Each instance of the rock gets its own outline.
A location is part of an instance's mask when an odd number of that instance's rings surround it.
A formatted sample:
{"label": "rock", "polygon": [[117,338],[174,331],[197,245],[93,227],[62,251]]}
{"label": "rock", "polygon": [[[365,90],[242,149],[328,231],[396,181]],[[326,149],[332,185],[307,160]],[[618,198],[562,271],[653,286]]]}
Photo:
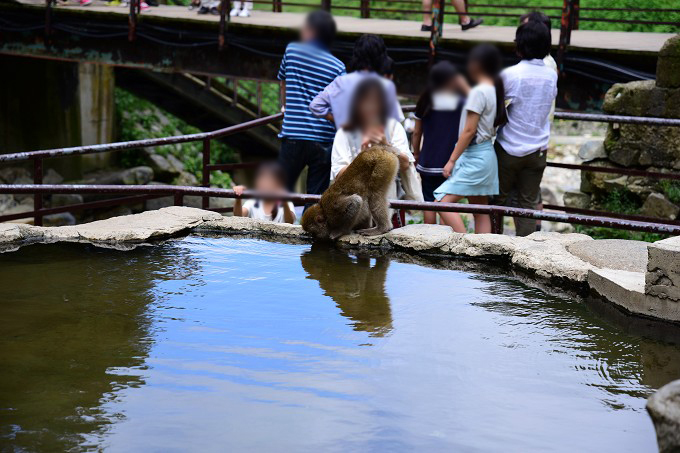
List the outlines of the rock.
{"label": "rock", "polygon": [[[637,195],[642,199],[646,199],[652,192],[658,190],[659,186],[658,181],[653,179],[637,176],[629,176],[626,189],[631,192]],[[654,169],[648,168],[649,171],[653,171]]]}
{"label": "rock", "polygon": [[680,127],[669,127],[647,126],[628,124],[620,125],[610,125],[606,134],[605,146],[609,160],[625,167],[632,166],[641,166],[645,167],[653,165],[670,168],[680,159]]}
{"label": "rock", "polygon": [[54,194],[51,198],[51,207],[57,207],[66,206],[83,203],[83,196],[78,194]]}
{"label": "rock", "polygon": [[564,193],[563,198],[564,206],[581,209],[589,209],[591,202],[591,196],[587,194],[582,192],[569,191]]}
{"label": "rock", "polygon": [[64,180],[64,178],[57,172],[53,169],[51,169],[51,168],[47,170],[43,176],[43,183],[46,184],[61,184]]}
{"label": "rock", "polygon": [[656,84],[658,87],[671,88],[680,88],[680,34],[667,40],[661,49],[658,55],[656,78]]}
{"label": "rock", "polygon": [[[210,197],[209,203],[210,209],[219,209],[224,208],[233,207],[234,203],[234,199],[226,198]],[[198,196],[184,196],[184,205],[189,207],[202,208],[202,197]]]}
{"label": "rock", "polygon": [[68,225],[75,225],[76,221],[75,217],[70,212],[63,212],[65,213],[60,213],[48,215],[43,217],[43,225],[47,227],[54,227]]}
{"label": "rock", "polygon": [[0,212],[4,211],[16,205],[16,202],[14,198],[11,194],[0,194]]}
{"label": "rock", "polygon": [[122,170],[106,173],[98,173],[87,178],[85,182],[88,184],[113,185],[118,185],[122,184],[131,185],[143,185],[148,183],[153,180],[154,174],[152,169],[147,166],[140,166],[124,170]]}
{"label": "rock", "polygon": [[544,187],[541,187],[541,199],[543,204],[549,204],[556,205],[557,203],[557,196],[553,190],[547,187],[542,186]]}
{"label": "rock", "polygon": [[680,380],[676,380],[662,387],[650,397],[647,402],[646,408],[653,422],[656,431],[658,447],[660,453],[674,453],[680,451]]}
{"label": "rock", "polygon": [[623,175],[623,176],[618,177],[610,179],[604,181],[604,186],[607,191],[624,190],[627,188],[628,182],[628,176]]}
{"label": "rock", "polygon": [[[174,196],[163,197],[154,199],[146,200],[144,205],[145,210],[157,210],[162,208],[169,207],[174,205]],[[187,197],[183,197],[185,198],[185,206],[190,206],[186,201]],[[199,205],[195,207],[200,207]]]}
{"label": "rock", "polygon": [[647,272],[645,282],[645,294],[656,296],[660,298],[669,300],[675,304],[675,308],[679,313],[678,319],[680,316],[680,236],[676,236],[664,240],[658,241],[648,246],[648,255]]}
{"label": "rock", "polygon": [[167,158],[159,154],[154,154],[152,150],[145,149],[145,160],[154,172],[155,177],[159,180],[165,182],[171,182],[180,172],[169,162]]}
{"label": "rock", "polygon": [[600,268],[606,268],[632,272],[645,272],[647,268],[647,252],[648,242],[617,239],[605,239],[601,240],[576,242],[567,246],[567,250],[574,255]]}
{"label": "rock", "polygon": [[178,158],[171,154],[169,154],[166,158],[169,164],[173,167],[174,171],[178,174],[184,171],[185,171],[185,166]]}
{"label": "rock", "polygon": [[609,114],[640,116],[672,118],[680,117],[680,89],[658,87],[653,80],[631,82],[613,85],[607,92],[603,103],[603,110]]}
{"label": "rock", "polygon": [[605,150],[603,141],[592,140],[583,144],[579,150],[578,156],[585,162],[588,162],[596,159],[600,159],[607,158],[607,154]]}
{"label": "rock", "polygon": [[32,174],[27,169],[20,167],[9,167],[0,169],[0,180],[7,184],[18,184],[16,181],[21,178],[24,178],[24,180],[30,180],[32,185],[33,181]]}
{"label": "rock", "polygon": [[179,175],[173,182],[174,185],[185,186],[198,186],[198,179],[191,173],[184,171],[179,174]]}
{"label": "rock", "polygon": [[643,216],[655,217],[665,219],[675,220],[680,212],[680,208],[671,202],[663,195],[659,193],[652,193],[646,199],[640,211]]}
{"label": "rock", "polygon": [[[580,192],[591,194],[598,192],[602,192],[606,191],[604,182],[607,180],[616,178],[618,175],[610,173],[606,173],[587,171],[581,171],[581,181]],[[610,162],[601,160],[589,162],[589,166],[604,167],[617,167]]]}
{"label": "rock", "polygon": [[110,209],[103,211],[97,211],[94,215],[94,220],[101,220],[108,219],[113,217],[128,216],[132,214],[132,209],[128,206],[117,206]]}

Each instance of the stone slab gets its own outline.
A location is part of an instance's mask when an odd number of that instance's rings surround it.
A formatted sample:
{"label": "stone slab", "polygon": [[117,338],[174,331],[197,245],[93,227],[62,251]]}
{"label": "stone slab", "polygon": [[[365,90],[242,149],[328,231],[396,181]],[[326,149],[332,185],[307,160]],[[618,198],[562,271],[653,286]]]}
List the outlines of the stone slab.
{"label": "stone slab", "polygon": [[589,242],[578,242],[568,246],[568,251],[574,255],[589,263],[599,268],[607,268],[635,272],[645,272],[647,268],[647,247],[649,243],[641,241],[635,241],[619,239],[605,239]]}

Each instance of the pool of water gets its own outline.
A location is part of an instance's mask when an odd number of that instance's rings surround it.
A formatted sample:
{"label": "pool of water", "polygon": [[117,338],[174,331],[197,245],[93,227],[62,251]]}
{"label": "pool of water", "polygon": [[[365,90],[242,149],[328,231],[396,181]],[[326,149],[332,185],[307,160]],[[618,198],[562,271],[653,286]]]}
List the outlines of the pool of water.
{"label": "pool of water", "polygon": [[102,450],[113,451],[565,451],[655,452],[654,428],[644,409],[645,398],[664,383],[680,377],[680,347],[676,330],[644,329],[624,318],[612,317],[574,297],[550,295],[498,270],[451,270],[432,260],[432,266],[413,264],[390,255],[356,254],[321,246],[283,244],[254,239],[192,237],[125,252],[80,245],[35,245],[0,255],[0,451]]}

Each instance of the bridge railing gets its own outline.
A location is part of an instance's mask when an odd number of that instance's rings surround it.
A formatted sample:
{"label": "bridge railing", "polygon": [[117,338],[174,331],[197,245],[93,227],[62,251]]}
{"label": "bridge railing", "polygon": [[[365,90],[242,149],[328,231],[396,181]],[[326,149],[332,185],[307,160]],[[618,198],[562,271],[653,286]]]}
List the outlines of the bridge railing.
{"label": "bridge railing", "polygon": [[[11,185],[0,185],[0,193],[34,193],[34,206],[32,211],[0,216],[0,223],[33,216],[35,225],[42,225],[43,216],[59,213],[135,203],[174,194],[176,204],[181,204],[185,195],[202,195],[202,208],[211,209],[209,196],[214,196],[233,197],[231,192],[210,188],[210,176],[213,171],[231,171],[242,168],[251,168],[258,163],[211,163],[211,141],[279,121],[284,117],[279,113],[215,131],[170,137],[7,154],[0,154],[0,164],[32,160],[34,185],[27,186]],[[130,189],[121,189],[126,186],[65,185],[53,186],[43,186],[43,160],[52,158],[109,152],[118,152],[133,149],[191,142],[202,141],[202,189],[176,186],[136,186]],[[502,217],[508,215],[561,222],[673,234],[680,234],[680,221],[552,205],[544,205],[545,209],[564,212],[564,214],[496,206],[478,207],[476,211],[470,211],[470,205],[438,203],[413,204],[414,202],[394,201],[393,207],[403,209],[422,209],[434,211],[449,210],[457,212],[491,213],[496,232],[501,231]],[[574,120],[626,124],[680,127],[680,119],[655,118],[591,114],[558,111],[554,114],[556,119]],[[48,208],[43,207],[43,195],[47,193],[125,193],[133,196]],[[651,172],[638,169],[606,167],[548,162],[549,167],[624,175],[641,176],[654,179],[666,179],[680,181],[680,173]],[[291,200],[305,203],[314,200],[313,196],[295,194],[291,196]],[[404,112],[414,111],[414,106],[404,106]],[[224,213],[228,208],[212,209]]]}

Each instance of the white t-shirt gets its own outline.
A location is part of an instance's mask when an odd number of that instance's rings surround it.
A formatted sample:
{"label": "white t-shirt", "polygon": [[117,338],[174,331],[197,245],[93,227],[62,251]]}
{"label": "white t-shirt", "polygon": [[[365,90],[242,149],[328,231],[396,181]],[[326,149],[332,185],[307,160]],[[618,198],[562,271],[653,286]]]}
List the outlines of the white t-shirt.
{"label": "white t-shirt", "polygon": [[548,67],[542,59],[523,60],[516,65],[505,69],[502,73],[505,89],[505,98],[508,104],[508,122],[499,132],[497,140],[508,154],[519,157],[527,155],[539,150],[547,149],[550,135],[550,113],[557,94],[557,74],[555,69]]}
{"label": "white t-shirt", "polygon": [[480,115],[474,143],[478,144],[492,139],[496,134],[496,129],[494,125],[496,114],[497,105],[496,98],[496,91],[494,86],[486,83],[480,83],[471,89],[466,101],[463,114],[461,115],[459,132],[462,133],[466,123],[467,115],[467,111],[471,111]]}
{"label": "white t-shirt", "polygon": [[[349,164],[358,156],[361,151],[361,137],[339,128],[336,133],[332,148],[331,165],[331,182],[334,181],[341,169]],[[386,131],[385,135],[388,143],[395,148],[402,154],[406,154],[411,162],[416,162],[410,149],[406,133],[404,128],[400,123],[393,119],[389,119],[387,123]]]}
{"label": "white t-shirt", "polygon": [[[263,201],[253,199],[249,199],[243,203],[242,207],[248,211],[248,217],[258,220],[264,220],[273,221],[277,223],[284,223],[284,210],[282,206],[278,208],[276,216],[273,218],[265,213],[263,207]],[[293,215],[293,222],[296,218],[294,209],[294,205],[290,202],[286,202]]]}

